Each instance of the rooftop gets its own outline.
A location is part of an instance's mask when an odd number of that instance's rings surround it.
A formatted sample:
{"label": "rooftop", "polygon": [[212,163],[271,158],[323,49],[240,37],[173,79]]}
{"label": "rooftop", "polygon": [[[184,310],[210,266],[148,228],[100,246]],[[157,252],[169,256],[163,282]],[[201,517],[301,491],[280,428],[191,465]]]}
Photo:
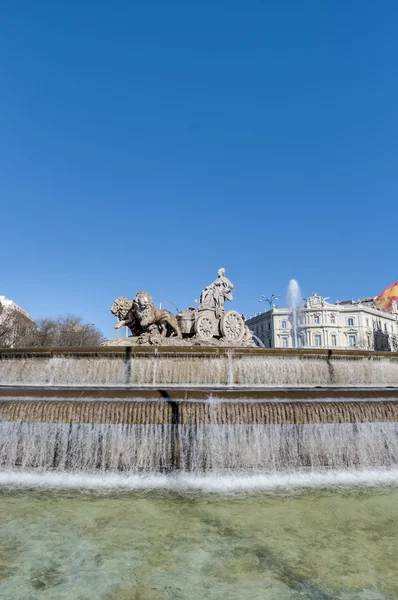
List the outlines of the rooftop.
{"label": "rooftop", "polygon": [[3,295],[0,295],[0,305],[4,306],[6,308],[17,311],[22,314],[29,319],[33,321],[28,312],[23,309],[17,304],[12,300]]}

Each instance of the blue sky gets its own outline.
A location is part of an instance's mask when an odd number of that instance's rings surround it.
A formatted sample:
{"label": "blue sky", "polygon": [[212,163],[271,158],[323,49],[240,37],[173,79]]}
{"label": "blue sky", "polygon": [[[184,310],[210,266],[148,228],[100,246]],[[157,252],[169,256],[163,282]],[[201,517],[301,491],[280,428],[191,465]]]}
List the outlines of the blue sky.
{"label": "blue sky", "polygon": [[157,302],[167,297],[185,309],[215,277],[220,266],[235,284],[233,307],[249,316],[264,306],[257,301],[262,294],[285,294],[290,277],[298,279],[305,297],[315,291],[334,300],[373,295],[398,278],[396,254],[397,233],[398,47],[396,1],[232,1],[58,2],[2,2],[0,9],[0,174],[1,236],[0,293],[13,298],[35,317],[74,313],[97,325],[110,337],[114,320],[108,309],[117,295],[132,297],[140,289],[148,290]]}

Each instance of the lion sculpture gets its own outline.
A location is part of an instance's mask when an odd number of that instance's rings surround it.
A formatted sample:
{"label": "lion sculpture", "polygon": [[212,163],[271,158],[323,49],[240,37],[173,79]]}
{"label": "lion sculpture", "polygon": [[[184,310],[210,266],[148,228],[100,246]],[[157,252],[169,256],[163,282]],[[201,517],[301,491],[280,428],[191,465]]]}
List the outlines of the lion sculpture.
{"label": "lion sculpture", "polygon": [[111,312],[120,319],[115,328],[116,329],[125,326],[129,328],[133,336],[138,336],[144,333],[152,331],[156,328],[160,333],[164,337],[175,335],[180,339],[182,335],[175,316],[169,311],[156,309],[151,295],[144,291],[139,291],[132,301],[123,297],[116,298],[111,308]]}

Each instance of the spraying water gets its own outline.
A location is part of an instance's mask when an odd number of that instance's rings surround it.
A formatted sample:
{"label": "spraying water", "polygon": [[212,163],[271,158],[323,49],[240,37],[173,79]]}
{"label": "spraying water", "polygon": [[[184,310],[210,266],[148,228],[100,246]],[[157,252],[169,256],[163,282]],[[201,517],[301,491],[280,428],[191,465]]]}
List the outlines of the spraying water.
{"label": "spraying water", "polygon": [[265,345],[259,337],[254,334],[252,334],[252,336],[255,341],[258,345],[260,347],[265,347]]}
{"label": "spraying water", "polygon": [[293,338],[293,347],[296,348],[298,347],[298,333],[297,335],[298,327],[298,309],[301,304],[302,298],[301,291],[298,283],[296,279],[291,279],[288,286],[287,294],[288,306],[292,309],[293,323],[292,340]]}

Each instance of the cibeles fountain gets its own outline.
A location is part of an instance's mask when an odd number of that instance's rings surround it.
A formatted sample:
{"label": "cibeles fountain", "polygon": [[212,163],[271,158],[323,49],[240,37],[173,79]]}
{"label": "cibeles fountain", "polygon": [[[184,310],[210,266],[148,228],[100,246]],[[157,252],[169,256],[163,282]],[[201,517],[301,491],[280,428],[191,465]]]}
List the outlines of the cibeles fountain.
{"label": "cibeles fountain", "polygon": [[175,316],[169,311],[156,309],[151,295],[145,291],[138,292],[132,300],[122,297],[116,298],[110,310],[119,320],[116,329],[124,326],[130,328],[131,336],[127,338],[120,338],[104,342],[102,346],[134,346],[138,345],[167,346],[186,346],[252,347],[256,345],[253,340],[252,334],[245,322],[245,317],[234,310],[225,310],[225,301],[233,301],[232,290],[234,285],[225,275],[225,269],[221,267],[218,271],[217,279],[202,291],[198,309],[191,307],[180,312]]}
{"label": "cibeles fountain", "polygon": [[204,472],[215,478],[231,473],[267,478],[275,475],[305,473],[312,479],[337,474],[357,473],[376,468],[398,473],[398,354],[313,348],[269,349],[256,347],[243,316],[225,304],[232,299],[233,285],[221,268],[217,278],[202,291],[199,307],[185,309],[176,315],[156,308],[149,293],[141,290],[131,299],[117,298],[110,309],[119,319],[117,327],[128,327],[132,336],[109,341],[98,348],[0,349],[0,479],[24,481],[24,476],[52,479],[57,475],[57,485],[74,478],[81,483],[87,477],[123,474],[124,481],[143,473],[190,473],[193,477]]}

